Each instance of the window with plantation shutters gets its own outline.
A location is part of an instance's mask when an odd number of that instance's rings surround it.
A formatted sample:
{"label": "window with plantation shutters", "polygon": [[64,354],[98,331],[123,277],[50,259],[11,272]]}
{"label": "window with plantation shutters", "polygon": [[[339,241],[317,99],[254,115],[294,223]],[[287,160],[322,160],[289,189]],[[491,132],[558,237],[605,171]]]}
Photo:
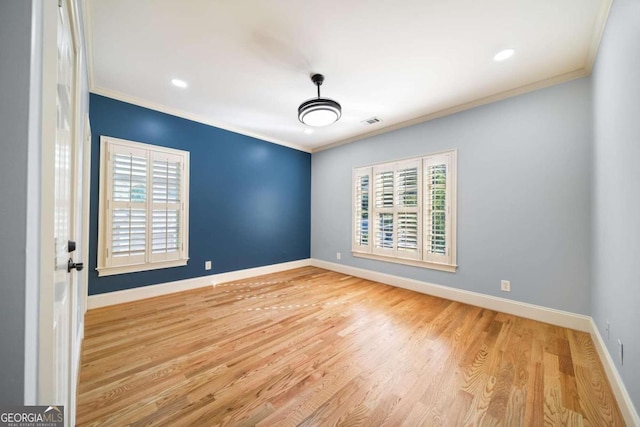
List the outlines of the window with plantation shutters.
{"label": "window with plantation shutters", "polygon": [[354,169],[353,226],[352,254],[358,256],[408,264],[447,271],[456,271],[455,231],[456,151],[449,151],[422,157]]}
{"label": "window with plantation shutters", "polygon": [[101,158],[98,269],[100,276],[186,265],[188,258],[188,190],[189,152],[117,139],[103,136],[101,140]]}

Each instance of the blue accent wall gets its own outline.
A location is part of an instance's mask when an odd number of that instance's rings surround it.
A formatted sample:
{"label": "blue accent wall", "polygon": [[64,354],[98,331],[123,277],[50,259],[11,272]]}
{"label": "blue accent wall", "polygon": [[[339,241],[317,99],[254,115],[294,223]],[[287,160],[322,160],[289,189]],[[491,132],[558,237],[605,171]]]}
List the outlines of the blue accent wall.
{"label": "blue accent wall", "polygon": [[[310,254],[311,154],[300,151],[94,94],[90,95],[90,117],[92,132],[89,283],[89,294],[93,295],[120,290],[309,258]],[[100,143],[101,135],[190,151],[189,261],[187,266],[102,277],[98,277],[96,269],[97,258]],[[213,260],[212,271],[204,271],[204,262]]]}

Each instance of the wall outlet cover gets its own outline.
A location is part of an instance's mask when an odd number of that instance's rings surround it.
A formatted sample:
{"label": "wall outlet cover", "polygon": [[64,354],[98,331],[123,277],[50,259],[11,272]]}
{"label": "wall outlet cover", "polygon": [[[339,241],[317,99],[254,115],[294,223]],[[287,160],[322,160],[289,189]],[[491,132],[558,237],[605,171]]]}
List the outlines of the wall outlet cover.
{"label": "wall outlet cover", "polygon": [[205,261],[205,270],[211,270],[212,266],[212,261]]}
{"label": "wall outlet cover", "polygon": [[511,290],[510,285],[510,281],[506,280],[501,280],[501,290],[505,292],[510,292]]}
{"label": "wall outlet cover", "polygon": [[618,341],[618,350],[619,360],[621,367],[623,364],[623,355],[624,357],[623,348],[623,344],[621,340],[619,338]]}

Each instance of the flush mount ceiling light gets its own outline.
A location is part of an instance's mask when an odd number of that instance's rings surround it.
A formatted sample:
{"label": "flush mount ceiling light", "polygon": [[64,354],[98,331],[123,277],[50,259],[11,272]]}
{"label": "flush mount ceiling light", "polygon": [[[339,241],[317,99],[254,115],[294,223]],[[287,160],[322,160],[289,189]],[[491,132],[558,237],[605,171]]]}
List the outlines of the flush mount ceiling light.
{"label": "flush mount ceiling light", "polygon": [[324,76],[320,74],[315,74],[310,77],[312,81],[317,87],[318,96],[302,103],[298,109],[298,117],[301,122],[309,126],[318,127],[330,125],[338,120],[341,116],[341,107],[339,103],[333,100],[320,97],[320,87],[324,80]]}
{"label": "flush mount ceiling light", "polygon": [[498,62],[504,61],[514,55],[515,51],[515,49],[511,48],[506,49],[502,50],[495,55],[493,59]]}

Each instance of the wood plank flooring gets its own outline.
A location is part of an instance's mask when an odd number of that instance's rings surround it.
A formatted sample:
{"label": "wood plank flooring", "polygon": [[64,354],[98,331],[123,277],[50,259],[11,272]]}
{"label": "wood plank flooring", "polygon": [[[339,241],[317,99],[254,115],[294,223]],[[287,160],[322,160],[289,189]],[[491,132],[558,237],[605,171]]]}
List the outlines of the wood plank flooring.
{"label": "wood plank flooring", "polygon": [[543,426],[620,426],[624,423],[589,334],[404,290],[312,267],[88,311],[83,348],[76,425],[265,426],[422,426]]}

